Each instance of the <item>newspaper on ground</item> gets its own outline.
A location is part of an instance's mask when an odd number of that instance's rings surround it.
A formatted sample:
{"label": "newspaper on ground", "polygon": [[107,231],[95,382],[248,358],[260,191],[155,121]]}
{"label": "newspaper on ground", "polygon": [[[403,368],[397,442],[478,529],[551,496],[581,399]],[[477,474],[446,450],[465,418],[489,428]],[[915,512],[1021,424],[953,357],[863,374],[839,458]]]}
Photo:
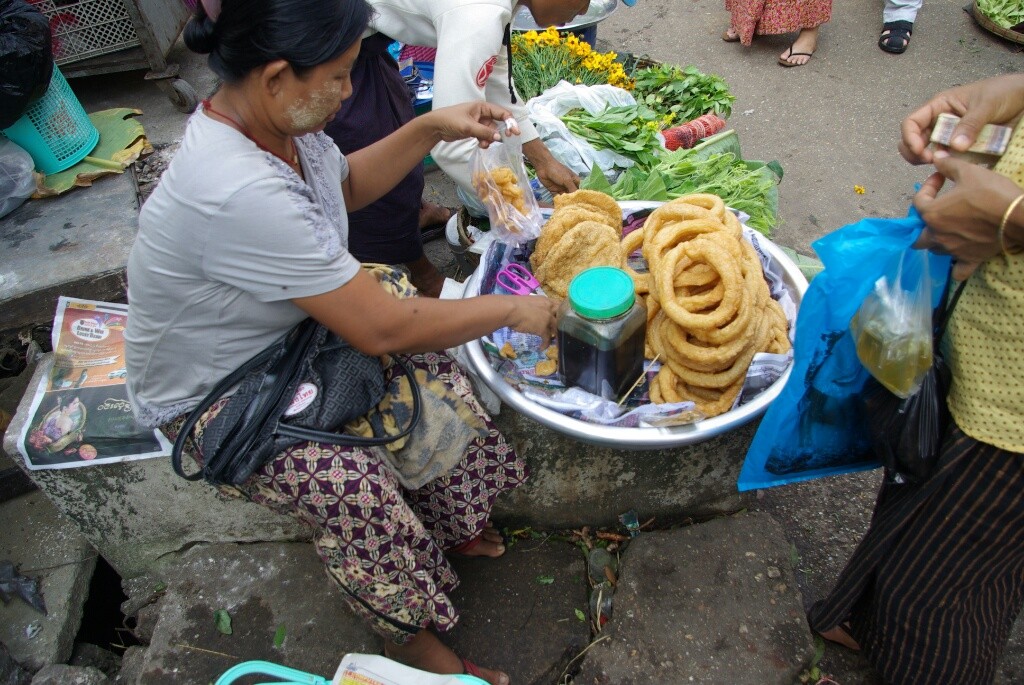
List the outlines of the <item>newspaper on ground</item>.
{"label": "newspaper on ground", "polygon": [[125,384],[124,332],[127,322],[127,305],[69,298],[61,296],[59,300],[52,332],[53,365],[35,390],[30,411],[30,418],[23,427],[18,446],[28,468],[33,470],[70,468],[170,455],[172,445],[160,431],[140,426],[134,419]]}
{"label": "newspaper on ground", "polygon": [[343,659],[332,681],[332,685],[486,685],[486,681],[467,675],[438,675],[411,668],[382,656],[362,654],[347,654]]}

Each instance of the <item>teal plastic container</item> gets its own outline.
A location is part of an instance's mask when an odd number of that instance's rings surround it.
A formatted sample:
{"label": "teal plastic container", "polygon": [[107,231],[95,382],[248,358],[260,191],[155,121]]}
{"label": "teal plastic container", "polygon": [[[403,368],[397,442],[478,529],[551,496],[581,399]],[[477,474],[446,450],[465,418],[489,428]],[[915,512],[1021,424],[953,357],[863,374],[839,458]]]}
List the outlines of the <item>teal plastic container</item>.
{"label": "teal plastic container", "polygon": [[66,170],[79,162],[95,148],[99,140],[99,133],[58,68],[54,66],[50,84],[45,94],[30,104],[24,113],[14,124],[3,130],[3,134],[26,150],[32,158],[38,171],[46,175]]}
{"label": "teal plastic container", "polygon": [[595,267],[579,273],[570,284],[567,298],[561,305],[558,322],[558,352],[560,373],[565,385],[578,387],[606,399],[619,401],[643,372],[643,356],[646,331],[646,309],[636,298],[632,278],[624,271],[614,267]]}

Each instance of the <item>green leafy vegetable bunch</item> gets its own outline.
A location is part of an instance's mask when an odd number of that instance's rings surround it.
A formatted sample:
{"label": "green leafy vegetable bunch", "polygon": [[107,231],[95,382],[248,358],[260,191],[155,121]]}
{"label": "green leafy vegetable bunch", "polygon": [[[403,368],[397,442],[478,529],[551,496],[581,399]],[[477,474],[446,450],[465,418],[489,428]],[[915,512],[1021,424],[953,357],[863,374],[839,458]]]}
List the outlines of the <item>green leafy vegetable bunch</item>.
{"label": "green leafy vegetable bunch", "polygon": [[634,80],[634,95],[637,101],[661,113],[674,115],[677,122],[684,123],[708,113],[713,113],[723,118],[730,116],[735,99],[724,80],[718,76],[704,73],[692,66],[682,68],[672,65],[657,65],[636,70],[632,75]]}
{"label": "green leafy vegetable bunch", "polygon": [[658,163],[657,153],[665,149],[656,134],[671,122],[671,118],[661,116],[649,107],[642,105],[625,106],[609,107],[594,116],[581,108],[572,110],[561,117],[567,128],[574,134],[584,139],[597,149],[613,151],[635,161],[638,166],[647,169]]}

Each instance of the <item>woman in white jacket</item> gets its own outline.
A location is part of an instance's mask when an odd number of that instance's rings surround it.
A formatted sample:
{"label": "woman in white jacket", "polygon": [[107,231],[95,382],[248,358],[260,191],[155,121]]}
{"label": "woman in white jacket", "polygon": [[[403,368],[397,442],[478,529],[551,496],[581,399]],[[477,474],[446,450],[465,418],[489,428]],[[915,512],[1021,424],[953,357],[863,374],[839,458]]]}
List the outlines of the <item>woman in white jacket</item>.
{"label": "woman in white jacket", "polygon": [[[520,4],[528,9],[539,26],[563,25],[589,8],[589,0],[368,0],[375,13],[352,74],[355,95],[346,102],[326,130],[344,154],[359,149],[389,134],[414,117],[408,89],[386,47],[394,40],[417,46],[435,47],[433,107],[437,108],[482,99],[513,111],[522,131],[523,150],[544,186],[554,194],[577,190],[579,177],[551,155],[530,123],[509,75],[509,38],[512,19]],[[350,215],[350,251],[361,261],[408,265],[414,283],[423,294],[438,295],[444,278],[424,256],[419,228],[419,211],[424,184],[422,167],[411,172],[397,187],[373,205]],[[473,143],[440,143],[430,154],[465,194],[473,195],[469,169]]]}

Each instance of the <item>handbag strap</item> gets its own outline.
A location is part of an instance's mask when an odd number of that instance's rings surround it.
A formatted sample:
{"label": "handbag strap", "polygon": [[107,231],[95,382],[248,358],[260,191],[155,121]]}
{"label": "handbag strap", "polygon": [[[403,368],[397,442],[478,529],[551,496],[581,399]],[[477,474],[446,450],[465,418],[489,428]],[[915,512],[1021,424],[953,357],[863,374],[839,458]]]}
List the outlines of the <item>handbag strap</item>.
{"label": "handbag strap", "polygon": [[[277,353],[281,343],[285,343],[295,337],[302,337],[303,344],[291,347],[298,353],[302,354],[315,332],[317,326],[312,319],[306,319],[294,327],[276,343],[259,352],[219,382],[199,403],[188,415],[177,436],[172,451],[172,466],[176,474],[188,480],[195,481],[203,479],[203,469],[191,475],[185,475],[182,459],[185,443],[191,436],[193,430],[203,415],[231,389],[241,383],[247,374],[265,364]],[[289,355],[285,355],[276,365],[280,366],[289,363]]]}
{"label": "handbag strap", "polygon": [[947,280],[939,306],[938,318],[938,322],[935,329],[935,338],[936,343],[940,342],[944,335],[952,313],[962,294],[968,279],[961,281],[950,298],[949,294],[953,278],[950,275]]}

